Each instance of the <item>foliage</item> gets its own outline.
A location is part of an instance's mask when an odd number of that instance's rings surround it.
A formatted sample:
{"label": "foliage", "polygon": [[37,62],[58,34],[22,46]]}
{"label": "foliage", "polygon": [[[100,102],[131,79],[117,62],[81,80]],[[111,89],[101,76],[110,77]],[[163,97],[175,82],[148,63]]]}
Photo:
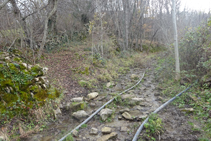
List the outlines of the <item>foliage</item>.
{"label": "foliage", "polygon": [[144,126],[146,128],[146,132],[147,136],[146,134],[147,138],[149,138],[150,140],[154,140],[156,139],[152,136],[160,135],[163,131],[163,126],[162,119],[161,119],[155,114],[151,114],[149,117],[147,124],[146,122]]}
{"label": "foliage", "polygon": [[189,30],[185,35],[181,41],[180,44],[180,54],[182,69],[185,70],[194,70],[194,73],[199,75],[203,75],[205,73],[210,70],[210,66],[211,58],[209,57],[211,54],[211,47],[210,49],[211,44],[210,35],[211,37],[210,31],[211,33],[211,24],[210,26],[211,20],[206,24],[198,27],[194,30]]}
{"label": "foliage", "polygon": [[65,141],[74,141],[74,139],[72,135],[68,135],[65,139]]}
{"label": "foliage", "polygon": [[0,107],[0,113],[1,113],[0,117],[4,119],[4,118],[8,119],[13,117],[16,116],[24,115],[24,116],[28,115],[31,110],[36,108],[40,106],[43,106],[48,99],[54,99],[58,97],[59,97],[60,93],[55,89],[47,86],[44,79],[42,77],[44,74],[43,68],[38,65],[31,66],[31,65],[24,63],[22,63],[23,60],[13,54],[10,54],[2,52],[1,54],[0,73],[0,102],[1,100]]}
{"label": "foliage", "polygon": [[[206,138],[211,138],[211,125],[210,121],[211,117],[211,90],[206,88],[207,89],[201,88],[202,87],[198,84],[197,84],[189,90],[191,92],[185,93],[176,99],[175,100],[173,103],[173,105],[175,105],[179,107],[180,108],[191,107],[195,110],[194,111],[191,115],[194,119],[199,120],[199,121],[202,125],[202,128],[204,129],[199,129],[199,131],[202,131],[204,138],[200,139],[201,140],[206,140]],[[185,86],[182,86],[178,83],[174,83],[177,81],[171,80],[167,80],[169,81],[165,81],[165,83],[160,83],[160,85],[159,87],[163,88],[165,87],[167,89],[162,90],[162,95],[171,98],[186,88]]]}
{"label": "foliage", "polygon": [[80,86],[90,88],[94,88],[94,87],[89,81],[81,80],[78,82]]}

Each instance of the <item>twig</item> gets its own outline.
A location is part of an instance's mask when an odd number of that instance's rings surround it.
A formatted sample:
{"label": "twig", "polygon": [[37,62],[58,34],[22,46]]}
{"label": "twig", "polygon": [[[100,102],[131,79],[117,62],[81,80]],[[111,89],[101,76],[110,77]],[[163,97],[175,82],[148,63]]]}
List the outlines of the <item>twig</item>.
{"label": "twig", "polygon": [[8,52],[14,44],[17,39],[18,38],[15,38],[10,46],[7,51]]}

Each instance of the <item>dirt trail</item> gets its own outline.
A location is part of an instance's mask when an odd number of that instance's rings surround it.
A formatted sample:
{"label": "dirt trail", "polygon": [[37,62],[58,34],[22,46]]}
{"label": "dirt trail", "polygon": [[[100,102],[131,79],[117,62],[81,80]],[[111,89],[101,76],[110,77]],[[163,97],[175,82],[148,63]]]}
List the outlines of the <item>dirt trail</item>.
{"label": "dirt trail", "polygon": [[[147,71],[143,81],[138,86],[126,93],[122,95],[120,99],[115,101],[111,104],[106,107],[109,108],[113,111],[112,116],[106,122],[101,120],[100,114],[97,115],[78,131],[77,135],[75,135],[74,140],[79,141],[96,141],[102,139],[110,134],[106,135],[102,133],[102,128],[107,127],[111,128],[111,133],[118,133],[114,140],[119,141],[131,141],[136,131],[143,121],[146,116],[147,116],[156,109],[162,104],[160,94],[160,92],[157,87],[159,82],[155,82],[155,78],[154,71],[150,70],[151,71]],[[200,132],[192,131],[191,127],[188,123],[189,118],[182,113],[177,108],[172,106],[168,106],[165,110],[157,114],[163,119],[165,132],[161,136],[157,137],[157,140],[174,141],[192,141],[196,140],[200,136]],[[147,70],[138,68],[135,68],[130,70],[127,74],[120,76],[119,81],[116,81],[114,87],[110,88],[93,90],[99,93],[99,96],[95,99],[87,102],[88,107],[84,110],[90,115],[97,109],[109,100],[116,94],[121,92],[129,86],[131,86],[137,82],[132,76],[136,76],[140,77]],[[62,109],[63,114],[58,118],[58,122],[52,124],[48,126],[47,130],[39,134],[32,135],[29,141],[54,141],[59,139],[75,127],[80,124],[82,120],[78,120],[72,117],[73,111]],[[61,107],[65,107],[65,105],[72,100],[66,100],[63,102]],[[143,137],[144,131],[140,136],[140,140],[148,140]],[[129,118],[123,116],[124,111],[125,112],[129,113]],[[92,127],[96,130],[94,134],[89,132],[93,131]],[[134,103],[134,98],[136,99]]]}

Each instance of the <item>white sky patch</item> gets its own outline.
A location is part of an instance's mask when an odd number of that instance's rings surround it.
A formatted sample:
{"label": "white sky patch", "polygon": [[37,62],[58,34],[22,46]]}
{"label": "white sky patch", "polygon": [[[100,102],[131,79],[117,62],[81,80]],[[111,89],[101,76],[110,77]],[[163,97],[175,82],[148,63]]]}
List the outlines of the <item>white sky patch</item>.
{"label": "white sky patch", "polygon": [[194,10],[207,12],[211,11],[211,0],[181,0],[182,7],[186,7],[191,10]]}

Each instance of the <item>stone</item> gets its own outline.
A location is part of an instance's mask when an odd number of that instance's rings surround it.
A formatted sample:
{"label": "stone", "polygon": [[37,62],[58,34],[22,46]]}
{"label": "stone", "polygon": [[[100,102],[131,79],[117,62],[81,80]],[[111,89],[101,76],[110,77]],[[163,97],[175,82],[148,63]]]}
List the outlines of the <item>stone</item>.
{"label": "stone", "polygon": [[129,120],[133,120],[133,118],[128,112],[124,112],[122,115],[125,119]]}
{"label": "stone", "polygon": [[112,129],[109,127],[103,127],[101,130],[102,133],[104,134],[108,134],[112,132]]}
{"label": "stone", "polygon": [[91,128],[90,135],[97,135],[98,133],[98,129],[96,128]]}
{"label": "stone", "polygon": [[59,107],[55,110],[54,111],[53,109],[55,118],[58,118],[56,117],[60,114],[62,114],[62,113]]}
{"label": "stone", "polygon": [[121,97],[123,100],[127,99],[131,99],[136,96],[132,94],[123,94],[125,95],[121,95]]}
{"label": "stone", "polygon": [[91,107],[95,107],[97,105],[94,103],[89,103],[90,108]]}
{"label": "stone", "polygon": [[113,132],[107,135],[104,135],[101,137],[96,140],[98,141],[104,141],[113,140],[111,139],[115,140],[117,138],[118,134],[115,132]]}
{"label": "stone", "polygon": [[99,95],[97,92],[95,92],[88,94],[89,101],[90,100],[91,100],[95,98]]}
{"label": "stone", "polygon": [[121,114],[125,112],[129,112],[130,111],[129,108],[126,108],[122,109],[118,112],[120,113],[121,113]]}
{"label": "stone", "polygon": [[103,101],[105,98],[106,100],[106,96],[98,96],[95,100],[99,101]]}
{"label": "stone", "polygon": [[77,130],[73,130],[72,134],[74,137],[78,137],[78,131]]}
{"label": "stone", "polygon": [[122,84],[118,84],[112,89],[115,91],[119,91],[123,90],[123,89],[121,85]]}
{"label": "stone", "polygon": [[138,105],[134,107],[134,109],[139,110],[139,111],[143,109],[141,106]]}
{"label": "stone", "polygon": [[[74,112],[80,110],[84,110],[87,106],[86,102],[82,102],[84,101],[80,102],[74,102],[70,103],[69,108],[67,105],[67,109],[72,109],[70,110]],[[68,102],[67,104],[69,104]]]}
{"label": "stone", "polygon": [[77,98],[72,98],[71,101],[74,102],[82,102],[83,101],[83,97],[75,97]]}
{"label": "stone", "polygon": [[120,131],[123,132],[127,132],[128,130],[128,128],[123,126],[124,127],[121,127]]}
{"label": "stone", "polygon": [[38,82],[39,80],[39,78],[35,78],[35,81]]}
{"label": "stone", "polygon": [[142,98],[132,98],[131,100],[135,102],[141,102],[145,100]]}
{"label": "stone", "polygon": [[110,116],[112,116],[110,115],[114,112],[110,109],[108,108],[104,108],[106,109],[102,109],[100,112],[100,115],[103,121],[104,121]]}
{"label": "stone", "polygon": [[81,119],[88,117],[88,114],[83,110],[79,110],[81,111],[74,112],[72,115],[73,117],[80,120]]}
{"label": "stone", "polygon": [[139,76],[135,74],[132,74],[131,77],[131,79],[135,79],[135,80],[139,79]]}
{"label": "stone", "polygon": [[189,113],[194,111],[194,109],[192,108],[184,108],[182,109],[181,110],[181,111]]}
{"label": "stone", "polygon": [[45,76],[46,74],[47,76],[47,73],[49,69],[47,67],[43,67],[42,70]]}
{"label": "stone", "polygon": [[10,61],[10,57],[5,57],[5,61],[6,60]]}
{"label": "stone", "polygon": [[140,116],[141,112],[138,110],[135,110],[128,112],[133,118],[133,119],[139,116]]}
{"label": "stone", "polygon": [[118,119],[121,120],[122,120],[122,116],[118,116]]}
{"label": "stone", "polygon": [[114,86],[114,82],[108,82],[106,85],[107,88],[111,88],[110,87]]}
{"label": "stone", "polygon": [[146,114],[138,116],[138,120],[141,120],[147,118],[147,115]]}

